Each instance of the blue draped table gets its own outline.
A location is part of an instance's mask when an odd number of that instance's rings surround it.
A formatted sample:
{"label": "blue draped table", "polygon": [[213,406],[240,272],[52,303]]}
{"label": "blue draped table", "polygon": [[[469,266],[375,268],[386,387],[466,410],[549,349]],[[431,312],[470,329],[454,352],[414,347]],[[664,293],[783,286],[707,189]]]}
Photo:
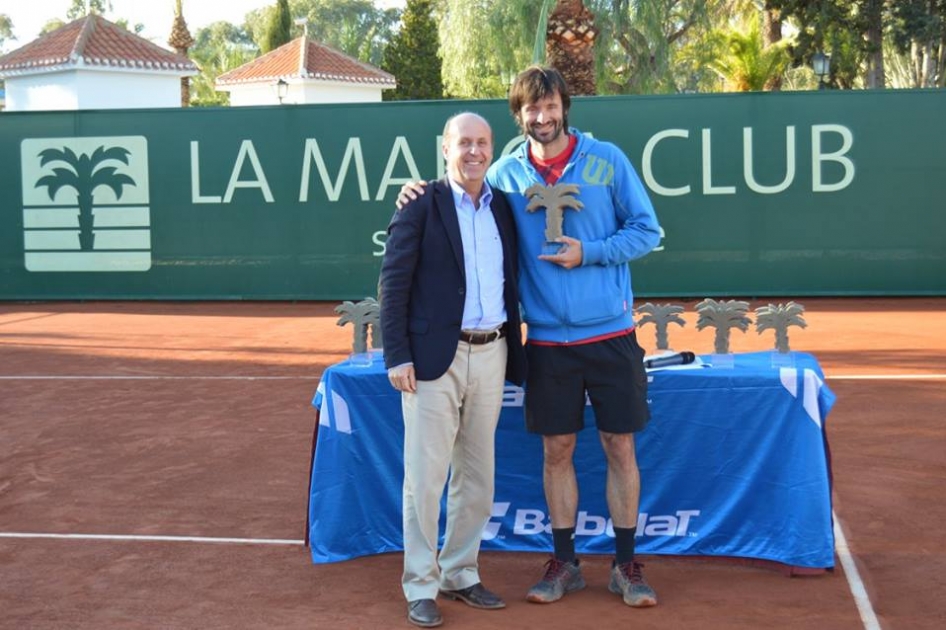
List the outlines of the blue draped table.
{"label": "blue draped table", "polygon": [[[642,487],[637,546],[638,553],[733,557],[772,561],[799,568],[824,569],[834,566],[830,466],[824,423],[835,399],[814,356],[793,352],[790,367],[779,366],[768,352],[735,355],[733,366],[649,371],[650,424],[636,439]],[[311,466],[307,534],[313,561],[319,563],[402,550],[401,505],[403,427],[399,394],[390,386],[378,357],[370,367],[340,363],[325,370],[312,403],[319,412]],[[522,389],[507,384],[503,409],[496,435],[496,488],[492,517],[484,531],[483,550],[550,551],[551,539],[542,484],[542,439],[524,431]],[[613,553],[613,532],[604,496],[606,465],[590,407],[586,407],[586,428],[579,435],[575,458],[580,494],[576,542],[579,553]]]}

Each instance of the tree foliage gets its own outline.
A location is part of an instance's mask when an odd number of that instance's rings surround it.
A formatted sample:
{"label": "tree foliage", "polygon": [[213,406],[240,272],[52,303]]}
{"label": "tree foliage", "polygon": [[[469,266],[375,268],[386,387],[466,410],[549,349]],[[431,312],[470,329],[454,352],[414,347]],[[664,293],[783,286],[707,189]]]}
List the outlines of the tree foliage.
{"label": "tree foliage", "polygon": [[504,97],[516,73],[528,65],[531,61],[541,3],[533,0],[440,0],[438,24],[443,64],[442,76],[446,93],[452,97],[465,98]]}
{"label": "tree foliage", "polygon": [[[72,0],[72,3],[66,14],[66,20],[70,22],[92,14],[103,16],[107,13],[112,13],[112,0]],[[143,24],[137,23],[133,26],[124,18],[111,18],[110,21],[123,28],[139,34],[145,29]],[[67,23],[56,17],[47,21],[41,30],[40,35],[45,34],[59,28]]]}
{"label": "tree foliage", "polygon": [[946,87],[946,0],[901,0],[892,6],[891,32],[893,44],[899,53],[908,56],[908,65],[913,87]]}
{"label": "tree foliage", "polygon": [[[393,36],[397,24],[400,19],[400,9],[381,10],[370,0],[289,0],[291,23],[297,18],[306,18],[305,28],[308,37],[364,62],[381,67],[384,49]],[[247,13],[246,25],[255,42],[262,42],[269,15],[276,7],[267,7]],[[297,37],[302,34],[300,27],[293,26],[293,35]]]}
{"label": "tree foliage", "polygon": [[797,30],[796,42],[792,50],[794,64],[810,66],[812,57],[816,52],[823,51],[831,56],[829,84],[836,87],[850,89],[861,83],[883,87],[883,58],[882,37],[884,20],[889,17],[890,3],[883,0],[765,0],[767,7],[779,11],[783,19],[790,20]]}
{"label": "tree foliage", "polygon": [[65,25],[67,23],[59,18],[51,18],[45,22],[38,35],[44,35],[57,29]]}
{"label": "tree foliage", "polygon": [[[582,0],[595,17],[595,71],[598,94],[657,93],[756,89],[767,75],[766,90],[783,82],[783,89],[811,89],[816,85],[810,59],[817,50],[831,54],[831,86],[840,88],[897,86],[946,87],[946,0]],[[212,90],[216,75],[254,58],[273,14],[288,7],[289,38],[303,34],[292,18],[305,18],[307,36],[364,62],[386,68],[399,79],[396,98],[433,98],[440,94],[461,98],[504,97],[515,74],[533,61],[533,50],[545,51],[546,35],[540,16],[566,4],[563,0],[409,0],[399,31],[400,10],[377,8],[372,0],[282,0],[248,14],[242,27],[212,28],[195,44],[192,55],[204,71],[195,80],[195,103],[224,103],[227,96]],[[70,18],[111,9],[110,0],[72,0]],[[12,39],[12,26],[0,16],[0,46]],[[780,75],[786,49],[791,56],[791,66]],[[64,24],[58,20],[49,22],[43,32]],[[790,38],[780,44],[783,23]]]}
{"label": "tree foliage", "polygon": [[788,42],[784,41],[768,46],[764,43],[761,21],[757,19],[748,19],[738,27],[716,32],[713,41],[715,53],[709,63],[710,68],[724,80],[726,91],[762,91],[777,78],[781,78],[791,63],[791,57],[787,48]]}
{"label": "tree foliage", "polygon": [[610,14],[613,20],[598,20],[602,31],[599,37],[598,60],[599,83],[604,91],[612,93],[669,93],[698,90],[710,79],[705,56],[713,52],[712,31],[729,23],[736,10],[733,0],[591,0],[592,11],[599,15]]}
{"label": "tree foliage", "polygon": [[221,74],[249,62],[258,56],[259,51],[246,28],[236,26],[226,21],[218,21],[198,30],[189,53],[191,58],[200,68],[200,74],[191,78],[191,106],[219,106],[229,104],[229,93],[216,91],[215,80]]}
{"label": "tree foliage", "polygon": [[[720,81],[707,65],[716,52],[713,33],[720,28],[730,27],[736,17],[747,15],[762,18],[762,0],[584,0],[584,4],[595,16],[595,24],[599,31],[595,44],[597,87],[600,94],[676,92],[719,89]],[[541,10],[546,3],[553,9],[560,4],[551,0],[441,0],[439,20],[444,82],[448,94],[460,97],[492,97],[505,95],[504,73],[507,78],[530,63],[533,49],[545,50],[545,41],[537,41],[537,30],[544,40],[545,32],[539,24]]]}
{"label": "tree foliage", "polygon": [[110,0],[72,0],[71,5],[67,12],[66,16],[69,21],[73,21],[92,13],[99,15],[103,15],[107,12],[112,12],[112,4]]}
{"label": "tree foliage", "polygon": [[442,63],[440,57],[436,23],[432,16],[433,0],[408,0],[403,16],[401,28],[384,51],[383,69],[395,76],[398,84],[396,90],[384,92],[384,100],[421,99],[439,99],[443,97],[443,85],[441,75]]}
{"label": "tree foliage", "polygon": [[0,51],[4,50],[5,41],[16,39],[13,32],[13,24],[11,18],[5,14],[0,14]]}
{"label": "tree foliage", "polygon": [[260,48],[263,53],[267,53],[291,41],[292,39],[292,20],[288,0],[278,0],[269,15],[263,37],[260,43]]}

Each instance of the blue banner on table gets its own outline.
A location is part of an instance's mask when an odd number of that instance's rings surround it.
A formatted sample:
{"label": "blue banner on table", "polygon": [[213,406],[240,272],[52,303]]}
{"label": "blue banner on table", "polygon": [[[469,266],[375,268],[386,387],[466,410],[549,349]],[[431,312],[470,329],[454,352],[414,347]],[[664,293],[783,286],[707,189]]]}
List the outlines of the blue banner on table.
{"label": "blue banner on table", "polygon": [[[773,367],[770,353],[737,354],[733,369],[706,368],[657,370],[650,373],[651,423],[636,439],[642,486],[637,551],[643,554],[730,556],[768,560],[805,568],[828,568],[834,565],[830,478],[823,425],[834,399],[813,356],[795,353],[793,367]],[[320,410],[317,445],[310,487],[309,534],[313,561],[329,562],[402,549],[401,502],[403,429],[399,394],[390,387],[381,363],[376,361],[370,368],[341,363],[326,370],[312,404]],[[542,482],[542,439],[525,432],[522,417],[523,390],[508,385],[497,434],[497,472],[493,514],[484,531],[483,550],[549,551],[551,539]],[[579,553],[613,553],[613,531],[604,497],[606,466],[591,410],[587,408],[585,430],[580,433],[575,455],[580,494],[576,541]]]}

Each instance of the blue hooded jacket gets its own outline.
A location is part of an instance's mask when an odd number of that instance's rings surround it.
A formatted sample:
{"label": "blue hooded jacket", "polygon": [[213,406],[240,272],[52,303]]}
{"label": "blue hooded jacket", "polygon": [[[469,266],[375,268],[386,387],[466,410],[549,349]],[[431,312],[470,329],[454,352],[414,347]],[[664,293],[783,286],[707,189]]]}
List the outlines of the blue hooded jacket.
{"label": "blue hooded jacket", "polygon": [[563,234],[582,241],[583,260],[580,266],[569,270],[556,264],[538,259],[545,241],[545,208],[527,212],[526,189],[536,184],[545,186],[545,182],[529,160],[527,142],[492,165],[486,178],[491,187],[505,192],[512,207],[518,231],[520,264],[520,293],[529,339],[561,343],[574,342],[633,328],[633,296],[628,262],[641,257],[653,250],[660,240],[660,228],[650,200],[638,175],[623,152],[614,144],[589,137],[572,128],[568,132],[578,137],[577,145],[557,185],[576,184],[579,190],[575,196],[584,208],[564,210]]}

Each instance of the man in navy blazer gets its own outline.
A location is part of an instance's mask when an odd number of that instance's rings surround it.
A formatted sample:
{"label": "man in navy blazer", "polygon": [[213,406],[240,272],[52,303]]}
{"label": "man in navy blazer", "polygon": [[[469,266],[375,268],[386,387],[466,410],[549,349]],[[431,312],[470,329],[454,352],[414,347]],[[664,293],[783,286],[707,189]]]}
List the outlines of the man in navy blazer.
{"label": "man in navy blazer", "polygon": [[[381,321],[385,362],[392,385],[401,393],[405,427],[403,507],[404,531],[404,570],[401,584],[408,603],[408,621],[423,627],[439,626],[443,619],[436,602],[438,594],[485,610],[505,607],[504,601],[481,584],[477,562],[482,531],[492,512],[495,428],[498,422],[505,380],[521,384],[525,371],[518,302],[518,259],[514,221],[507,200],[484,181],[493,153],[492,131],[484,119],[474,113],[461,113],[446,121],[442,146],[448,177],[429,186],[424,194],[395,214],[389,226],[380,284]],[[438,554],[438,524],[441,498],[449,470],[450,483],[447,504],[447,523],[443,547]]]}

